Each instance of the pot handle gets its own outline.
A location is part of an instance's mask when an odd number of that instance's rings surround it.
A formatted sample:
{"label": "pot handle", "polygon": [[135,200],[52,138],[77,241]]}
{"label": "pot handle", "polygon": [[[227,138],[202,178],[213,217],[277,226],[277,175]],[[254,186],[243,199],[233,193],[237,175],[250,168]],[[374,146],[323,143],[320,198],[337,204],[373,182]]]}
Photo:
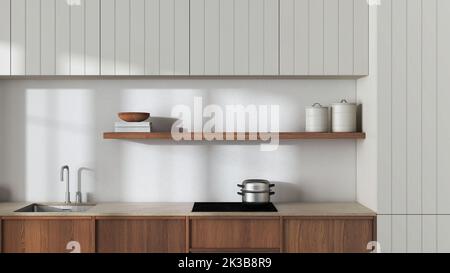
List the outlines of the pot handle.
{"label": "pot handle", "polygon": [[274,184],[269,184],[269,187],[274,187],[276,185]]}
{"label": "pot handle", "polygon": [[243,188],[244,186],[240,184],[237,184],[238,187]]}
{"label": "pot handle", "polygon": [[269,195],[274,195],[276,193],[274,192],[270,192]]}
{"label": "pot handle", "polygon": [[241,192],[237,192],[238,195],[243,195],[243,193]]}

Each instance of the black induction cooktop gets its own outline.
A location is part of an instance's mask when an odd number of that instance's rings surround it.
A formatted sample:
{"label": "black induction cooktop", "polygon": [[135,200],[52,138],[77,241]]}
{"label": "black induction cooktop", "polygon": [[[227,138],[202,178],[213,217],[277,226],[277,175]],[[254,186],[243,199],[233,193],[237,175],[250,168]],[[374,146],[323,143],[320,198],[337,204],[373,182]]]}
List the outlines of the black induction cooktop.
{"label": "black induction cooktop", "polygon": [[240,202],[196,202],[193,207],[192,212],[276,212],[278,211],[275,206],[271,203],[252,204],[248,204]]}

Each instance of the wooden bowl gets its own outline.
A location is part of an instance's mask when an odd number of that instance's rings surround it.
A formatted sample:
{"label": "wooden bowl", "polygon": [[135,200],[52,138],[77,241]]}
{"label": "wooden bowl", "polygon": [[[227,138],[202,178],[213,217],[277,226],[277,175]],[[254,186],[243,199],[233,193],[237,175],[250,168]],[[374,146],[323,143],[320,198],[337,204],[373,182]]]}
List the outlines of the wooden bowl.
{"label": "wooden bowl", "polygon": [[141,112],[120,112],[122,113],[118,113],[119,118],[124,121],[129,122],[140,122],[144,121],[148,119],[150,115],[149,113]]}

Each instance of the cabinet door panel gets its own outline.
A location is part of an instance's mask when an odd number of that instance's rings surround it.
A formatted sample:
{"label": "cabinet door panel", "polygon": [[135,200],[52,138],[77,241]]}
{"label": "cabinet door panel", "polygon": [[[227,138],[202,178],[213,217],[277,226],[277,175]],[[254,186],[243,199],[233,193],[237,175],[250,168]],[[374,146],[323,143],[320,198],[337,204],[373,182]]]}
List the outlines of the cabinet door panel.
{"label": "cabinet door panel", "polygon": [[70,39],[70,8],[65,0],[56,0],[56,16],[55,20],[56,24],[55,32],[56,42],[55,48],[56,60],[56,75],[70,75]]}
{"label": "cabinet door panel", "polygon": [[179,219],[156,220],[149,219],[115,219],[97,220],[96,227],[96,244],[97,252],[104,253],[111,253],[115,252],[124,253],[150,253],[155,252],[180,253],[185,252],[186,242],[185,219]]}
{"label": "cabinet door panel", "polygon": [[2,239],[3,243],[3,252],[8,253],[63,253],[70,252],[66,249],[68,242],[75,241],[80,244],[80,252],[93,252],[93,245],[94,241],[93,234],[93,221],[89,219],[83,220],[49,220],[33,219],[21,220],[7,219],[3,221]]}
{"label": "cabinet door panel", "polygon": [[359,76],[368,75],[369,47],[369,8],[366,0],[280,0],[280,75],[332,75]]}
{"label": "cabinet door panel", "polygon": [[26,21],[26,17],[25,0],[15,0],[11,2],[11,75],[25,75],[26,71]]}
{"label": "cabinet door panel", "polygon": [[191,248],[196,250],[203,249],[244,249],[248,250],[253,249],[276,249],[280,247],[280,223],[278,218],[266,219],[253,219],[249,218],[237,219],[210,219],[207,218],[203,219],[195,219],[191,220]]}
{"label": "cabinet door panel", "polygon": [[130,75],[130,0],[115,0],[115,75]]}
{"label": "cabinet door panel", "polygon": [[284,251],[291,253],[359,253],[369,252],[366,248],[367,244],[373,240],[373,220],[369,219],[352,220],[342,219],[290,219],[284,221]]}
{"label": "cabinet door panel", "polygon": [[0,75],[11,75],[10,66],[10,57],[11,52],[10,41],[11,37],[10,32],[11,23],[10,10],[10,0],[0,0],[0,61]]}

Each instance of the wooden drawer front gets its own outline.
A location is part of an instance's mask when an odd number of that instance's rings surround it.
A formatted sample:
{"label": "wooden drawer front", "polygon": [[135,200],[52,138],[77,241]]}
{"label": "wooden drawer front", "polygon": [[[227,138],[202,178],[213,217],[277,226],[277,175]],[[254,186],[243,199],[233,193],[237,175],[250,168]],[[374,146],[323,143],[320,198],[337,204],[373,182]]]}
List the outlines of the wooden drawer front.
{"label": "wooden drawer front", "polygon": [[96,225],[96,248],[99,253],[181,253],[186,251],[186,220],[172,220],[126,219],[97,220]]}
{"label": "wooden drawer front", "polygon": [[202,249],[245,249],[249,250],[254,249],[275,249],[280,248],[280,222],[278,218],[260,219],[218,219],[199,219],[191,220],[191,249],[201,250]]}
{"label": "wooden drawer front", "polygon": [[284,251],[291,253],[362,253],[369,251],[366,249],[367,243],[373,240],[373,220],[369,219],[354,220],[326,219],[293,219],[284,221]]}
{"label": "wooden drawer front", "polygon": [[9,220],[3,220],[2,240],[3,242],[3,252],[8,253],[62,253],[69,252],[66,248],[69,242],[74,241],[78,242],[81,248],[80,252],[93,252],[94,248],[94,229],[92,220],[41,220],[37,219],[23,220]]}

